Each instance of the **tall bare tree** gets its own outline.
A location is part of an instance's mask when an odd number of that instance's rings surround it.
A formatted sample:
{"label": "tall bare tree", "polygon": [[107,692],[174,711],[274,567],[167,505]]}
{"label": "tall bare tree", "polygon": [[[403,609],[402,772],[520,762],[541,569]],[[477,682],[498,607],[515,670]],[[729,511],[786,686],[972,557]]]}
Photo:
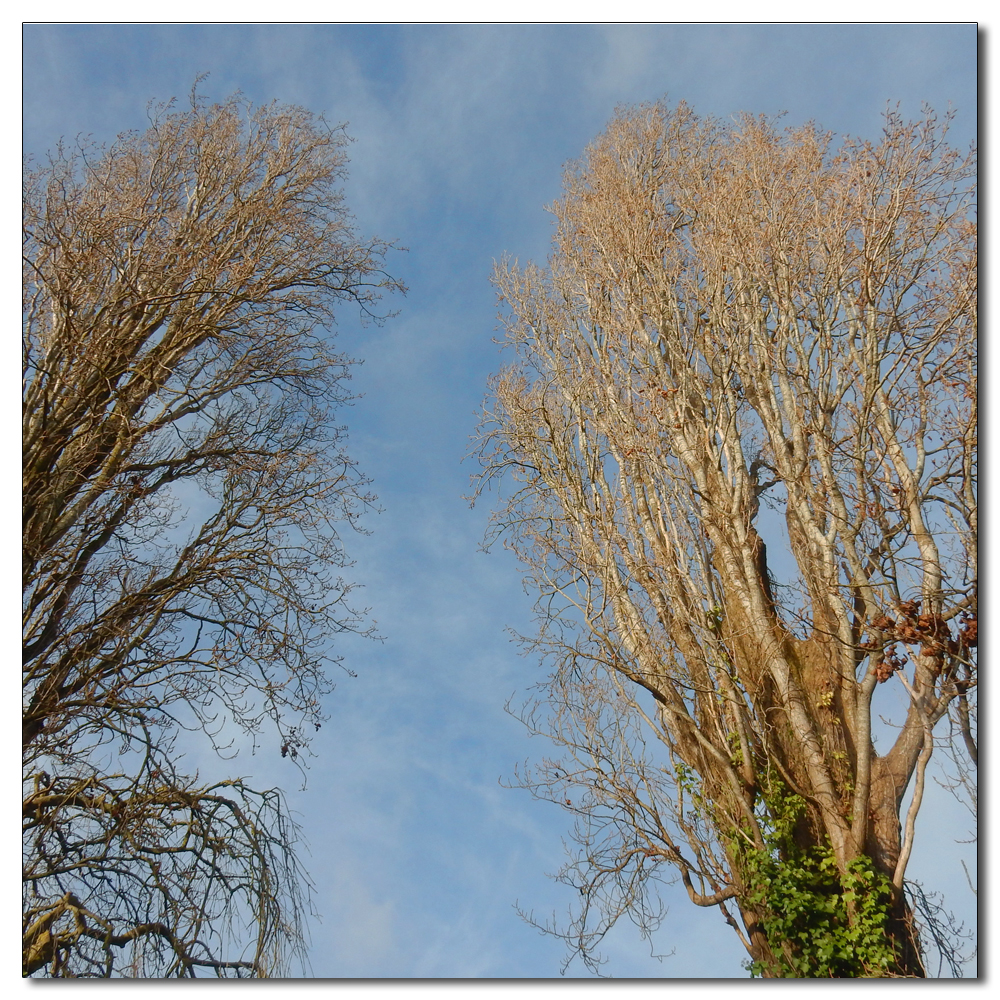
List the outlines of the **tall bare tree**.
{"label": "tall bare tree", "polygon": [[45,165],[26,170],[23,273],[24,974],[56,976],[277,975],[303,950],[303,911],[310,886],[295,857],[296,830],[277,790],[257,792],[238,779],[206,783],[181,768],[177,731],[203,732],[221,749],[241,729],[288,758],[299,757],[322,717],[334,632],[367,628],[346,602],[351,586],[337,575],[346,562],[337,524],[353,524],[372,499],[330,415],[346,399],[351,360],[330,349],[334,305],[353,301],[370,317],[382,292],[402,287],[381,269],[388,243],[358,238],[338,187],[346,168],[346,136],[298,107],[252,108],[238,97],[210,106],[194,93],[188,110],[157,106],[146,132],[123,134],[109,149],[58,149]]}
{"label": "tall bare tree", "polygon": [[564,751],[522,774],[524,785],[573,811],[580,850],[561,875],[582,893],[582,908],[563,935],[591,964],[602,935],[623,914],[650,930],[660,912],[659,881],[680,879],[694,905],[717,908],[747,949],[752,970],[767,977],[924,976],[926,953],[905,879],[930,757],[952,712],[959,751],[976,756],[971,707],[976,691],[976,292],[975,155],[949,147],[932,112],[913,124],[890,112],[881,142],[846,140],[838,147],[813,125],[785,130],[760,117],[725,124],[657,104],[621,112],[566,176],[548,268],[503,263],[495,273],[515,362],[495,380],[480,439],[481,489],[497,479],[505,491],[493,524],[527,567],[539,600],[540,631],[533,642],[554,668],[525,720]]}

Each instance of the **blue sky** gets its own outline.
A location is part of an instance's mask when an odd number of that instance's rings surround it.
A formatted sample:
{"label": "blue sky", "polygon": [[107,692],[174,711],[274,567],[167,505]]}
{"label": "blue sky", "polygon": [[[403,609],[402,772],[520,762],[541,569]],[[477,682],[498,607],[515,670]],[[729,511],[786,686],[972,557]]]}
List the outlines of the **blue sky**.
{"label": "blue sky", "polygon": [[[287,787],[309,840],[321,922],[313,927],[313,972],[332,977],[549,977],[558,975],[564,949],[517,918],[514,902],[543,916],[566,914],[569,890],[544,878],[560,866],[569,817],[499,783],[519,761],[545,750],[504,713],[504,704],[542,676],[537,663],[519,656],[505,629],[531,630],[530,607],[516,566],[503,552],[478,552],[488,510],[466,504],[471,463],[461,464],[490,373],[503,364],[495,343],[496,301],[488,276],[502,254],[544,260],[551,228],[543,207],[559,194],[562,165],[581,154],[619,105],[655,99],[685,100],[703,115],[786,112],[789,125],[811,119],[838,133],[876,137],[887,101],[916,116],[925,101],[941,112],[956,107],[953,141],[964,145],[976,134],[977,38],[975,25],[709,25],[319,26],[34,25],[24,33],[24,132],[26,152],[41,154],[61,137],[85,133],[105,142],[124,129],[144,127],[147,101],[186,96],[197,73],[211,74],[201,88],[212,99],[240,90],[253,101],[296,102],[349,126],[351,167],[345,193],[362,233],[399,241],[409,252],[392,254],[388,268],[411,288],[407,297],[387,303],[400,313],[382,328],[365,328],[345,309],[337,334],[342,349],[364,360],[353,382],[362,398],[345,413],[355,457],[374,481],[385,512],[366,521],[373,534],[348,539],[356,579],[385,639],[380,643],[344,638],[337,648],[359,677],[339,679],[304,793],[296,772],[271,753],[241,756],[234,770]],[[616,976],[744,977],[742,948],[716,912],[694,909],[680,891],[655,942],[656,952],[675,955],[657,962],[634,928],[624,926],[607,941],[608,972]],[[967,830],[944,797],[925,804],[910,874],[947,893],[949,905],[972,924],[976,903],[964,881],[954,840]]]}

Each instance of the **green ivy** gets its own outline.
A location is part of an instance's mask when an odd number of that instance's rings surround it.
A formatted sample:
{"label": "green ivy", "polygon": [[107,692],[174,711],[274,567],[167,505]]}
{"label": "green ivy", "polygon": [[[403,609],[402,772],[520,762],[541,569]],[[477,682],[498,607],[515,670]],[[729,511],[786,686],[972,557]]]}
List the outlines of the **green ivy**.
{"label": "green ivy", "polygon": [[883,976],[894,968],[896,959],[887,930],[893,892],[889,878],[875,869],[868,857],[860,857],[849,863],[846,875],[840,873],[829,845],[805,849],[795,846],[791,833],[805,806],[801,799],[778,787],[768,798],[769,826],[764,849],[743,851],[743,877],[750,887],[743,900],[763,914],[761,922],[779,967],[767,969],[759,962],[745,963],[752,976],[762,976],[765,971],[783,978],[855,978]]}

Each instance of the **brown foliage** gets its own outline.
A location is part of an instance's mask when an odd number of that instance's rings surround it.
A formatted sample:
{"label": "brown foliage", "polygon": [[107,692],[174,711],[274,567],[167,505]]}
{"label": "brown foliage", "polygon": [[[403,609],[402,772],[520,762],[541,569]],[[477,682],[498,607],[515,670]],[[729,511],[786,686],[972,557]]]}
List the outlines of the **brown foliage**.
{"label": "brown foliage", "polygon": [[210,107],[193,94],[190,110],[155,107],[147,132],[123,135],[108,149],[62,149],[25,175],[23,384],[25,973],[67,976],[236,974],[273,975],[302,944],[303,877],[292,851],[296,835],[276,792],[254,792],[238,780],[205,785],[177,770],[176,728],[204,731],[217,746],[231,742],[231,726],[255,735],[270,723],[284,752],[299,755],[307,727],[320,722],[331,633],[365,626],[345,602],[350,587],[336,573],[346,560],[335,523],[352,522],[372,500],[330,415],[347,396],[350,360],[331,351],[328,333],[336,303],[355,302],[369,317],[383,291],[401,287],[380,269],[388,244],[358,239],[340,194],[347,138],[301,109],[274,105],[254,110],[237,97]]}
{"label": "brown foliage", "polygon": [[[556,668],[528,722],[567,750],[568,761],[545,761],[524,783],[559,802],[572,788],[582,854],[564,873],[587,900],[567,937],[584,955],[625,912],[648,928],[658,911],[652,886],[671,865],[697,905],[719,905],[754,960],[773,970],[776,950],[748,898],[745,851],[762,849],[775,828],[779,787],[797,795],[807,807],[794,833],[800,849],[829,848],[841,873],[867,856],[894,884],[898,900],[891,928],[901,975],[923,975],[920,947],[901,893],[916,812],[899,822],[904,793],[915,773],[917,809],[936,724],[975,683],[974,624],[955,635],[956,617],[976,606],[976,233],[971,197],[976,158],[949,149],[933,116],[909,124],[890,114],[880,144],[848,140],[838,149],[812,125],[785,131],[749,115],[729,125],[658,105],[622,111],[566,176],[548,268],[503,263],[495,273],[516,362],[496,379],[480,442],[481,486],[500,479],[510,488],[494,524],[523,560],[541,597],[538,647]],[[907,700],[891,745],[880,755],[872,743],[878,685],[895,676]],[[728,899],[742,911],[742,928],[725,907]]]}

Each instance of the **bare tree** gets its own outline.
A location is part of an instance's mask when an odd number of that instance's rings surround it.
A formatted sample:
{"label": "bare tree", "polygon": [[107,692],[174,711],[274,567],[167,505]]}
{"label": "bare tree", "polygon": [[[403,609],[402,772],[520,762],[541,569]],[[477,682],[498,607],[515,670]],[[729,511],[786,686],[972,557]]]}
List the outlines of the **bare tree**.
{"label": "bare tree", "polygon": [[753,972],[767,976],[923,976],[925,955],[903,885],[937,726],[950,712],[974,761],[971,703],[976,691],[976,228],[973,211],[975,155],[950,149],[932,112],[913,124],[890,112],[880,143],[847,140],[838,148],[813,125],[781,131],[772,121],[746,116],[734,124],[699,119],[685,105],[623,110],[566,176],[548,268],[503,263],[495,273],[516,362],[495,380],[479,441],[480,491],[496,479],[506,490],[493,524],[527,566],[542,625],[533,644],[555,668],[525,720],[565,752],[520,775],[525,786],[574,812],[579,853],[560,875],[582,893],[583,905],[564,937],[596,969],[596,943],[625,914],[649,932],[661,914],[657,883],[680,879],[694,905],[718,908],[746,948]]}
{"label": "bare tree", "polygon": [[367,627],[346,602],[351,587],[337,573],[347,563],[336,524],[353,524],[373,498],[344,448],[344,431],[331,422],[332,409],[346,401],[351,360],[331,350],[328,331],[337,302],[355,302],[369,318],[382,292],[402,287],[381,269],[388,243],[358,239],[341,197],[347,136],[299,108],[274,105],[254,109],[237,97],[210,106],[193,93],[189,110],[154,107],[147,132],[123,134],[109,149],[58,149],[45,165],[26,170],[23,273],[24,475],[23,535],[24,973],[54,976],[277,975],[303,950],[303,914],[310,886],[295,857],[296,829],[277,790],[256,792],[239,779],[205,783],[180,767],[179,731],[206,733],[220,750],[241,730],[296,759],[322,721],[321,698],[329,688],[330,634]]}

